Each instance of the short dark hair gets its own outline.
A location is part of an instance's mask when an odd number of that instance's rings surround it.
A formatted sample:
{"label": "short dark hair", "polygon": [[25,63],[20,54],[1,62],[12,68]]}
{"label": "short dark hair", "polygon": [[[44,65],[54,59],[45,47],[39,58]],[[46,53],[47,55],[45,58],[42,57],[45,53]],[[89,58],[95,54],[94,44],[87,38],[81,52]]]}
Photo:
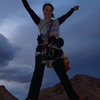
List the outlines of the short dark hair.
{"label": "short dark hair", "polygon": [[[50,3],[45,3],[43,6],[43,10],[44,10],[46,6],[51,6],[52,10],[52,12],[54,11],[54,6]],[[54,14],[52,13],[52,18],[53,16],[54,18]]]}

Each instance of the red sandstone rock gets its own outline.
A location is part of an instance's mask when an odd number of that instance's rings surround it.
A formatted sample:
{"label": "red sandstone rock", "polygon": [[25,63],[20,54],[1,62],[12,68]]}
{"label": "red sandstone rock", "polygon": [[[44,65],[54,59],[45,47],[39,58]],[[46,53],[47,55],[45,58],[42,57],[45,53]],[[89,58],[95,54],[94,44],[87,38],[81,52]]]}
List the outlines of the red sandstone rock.
{"label": "red sandstone rock", "polygon": [[11,94],[4,86],[0,86],[0,100],[19,100]]}
{"label": "red sandstone rock", "polygon": [[[74,89],[79,96],[81,96],[85,97],[85,96],[89,98],[88,100],[100,100],[100,79],[98,79],[84,75],[77,75],[71,79],[71,82]],[[39,100],[69,100],[69,99],[62,85],[60,83],[52,87],[44,89],[42,89],[39,97]]]}

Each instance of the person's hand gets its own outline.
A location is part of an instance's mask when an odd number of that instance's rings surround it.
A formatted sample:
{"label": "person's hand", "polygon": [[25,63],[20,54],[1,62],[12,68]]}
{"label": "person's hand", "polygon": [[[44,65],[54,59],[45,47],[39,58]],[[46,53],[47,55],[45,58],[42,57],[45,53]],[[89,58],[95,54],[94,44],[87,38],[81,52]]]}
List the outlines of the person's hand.
{"label": "person's hand", "polygon": [[78,10],[79,8],[79,6],[74,6],[73,8],[74,10]]}

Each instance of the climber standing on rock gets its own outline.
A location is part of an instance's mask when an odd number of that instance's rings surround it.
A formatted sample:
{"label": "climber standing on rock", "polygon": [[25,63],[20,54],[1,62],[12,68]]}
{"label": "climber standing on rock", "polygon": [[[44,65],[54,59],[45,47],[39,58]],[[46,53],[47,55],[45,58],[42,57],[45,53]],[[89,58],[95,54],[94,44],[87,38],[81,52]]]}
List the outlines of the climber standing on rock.
{"label": "climber standing on rock", "polygon": [[53,15],[54,8],[52,4],[48,3],[47,3],[43,5],[43,9],[44,19],[41,19],[30,7],[27,1],[28,0],[22,0],[24,6],[30,15],[32,19],[38,27],[40,32],[40,34],[37,39],[38,41],[38,45],[36,49],[35,64],[35,68],[31,82],[29,92],[27,97],[26,100],[38,100],[38,98],[42,81],[43,77],[43,76],[45,65],[49,66],[53,66],[54,69],[62,84],[64,88],[70,99],[71,100],[86,100],[85,98],[79,97],[73,89],[68,77],[64,68],[64,62],[62,58],[61,58],[63,55],[63,50],[61,48],[64,44],[64,42],[62,38],[60,38],[59,33],[59,27],[73,12],[78,10],[79,6],[76,6],[72,7],[70,11],[69,11],[64,15],[56,19],[51,19],[54,18],[54,13]]}

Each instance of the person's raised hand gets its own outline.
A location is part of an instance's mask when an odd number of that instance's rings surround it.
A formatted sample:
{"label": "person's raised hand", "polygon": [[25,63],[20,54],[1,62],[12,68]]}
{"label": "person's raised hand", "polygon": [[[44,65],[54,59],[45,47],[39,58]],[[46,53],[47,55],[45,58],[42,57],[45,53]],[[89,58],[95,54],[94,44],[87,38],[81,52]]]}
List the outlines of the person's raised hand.
{"label": "person's raised hand", "polygon": [[79,6],[74,6],[73,8],[74,10],[78,10],[79,8]]}

